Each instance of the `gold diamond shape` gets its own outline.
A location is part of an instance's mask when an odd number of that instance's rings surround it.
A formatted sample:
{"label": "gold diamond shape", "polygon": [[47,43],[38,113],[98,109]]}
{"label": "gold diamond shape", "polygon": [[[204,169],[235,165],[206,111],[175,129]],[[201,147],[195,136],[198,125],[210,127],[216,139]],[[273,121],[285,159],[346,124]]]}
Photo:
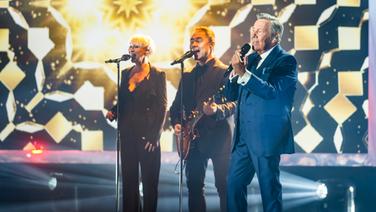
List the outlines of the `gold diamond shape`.
{"label": "gold diamond shape", "polygon": [[56,143],[60,143],[63,138],[70,132],[72,128],[72,124],[65,118],[61,112],[59,112],[55,114],[55,115],[45,126],[45,128],[50,135],[55,141]]}
{"label": "gold diamond shape", "polygon": [[353,7],[359,7],[360,5],[360,0],[337,0],[337,4],[338,6]]}
{"label": "gold diamond shape", "polygon": [[308,124],[298,133],[296,135],[294,138],[296,144],[297,143],[306,153],[310,153],[322,142],[323,138],[312,126]]}
{"label": "gold diamond shape", "polygon": [[318,27],[314,25],[312,26],[295,26],[294,31],[294,35],[295,49],[298,50],[316,50],[319,48],[319,44]]}
{"label": "gold diamond shape", "polygon": [[338,77],[338,85],[339,93],[344,94],[342,95],[361,96],[363,95],[363,80],[362,73],[358,71],[354,71],[352,72],[339,72]]}
{"label": "gold diamond shape", "polygon": [[324,107],[324,108],[339,125],[343,125],[341,124],[346,120],[356,111],[356,107],[344,96],[340,94],[337,94],[334,98],[329,101]]}
{"label": "gold diamond shape", "polygon": [[103,132],[101,131],[84,131],[83,133],[82,131],[81,144],[81,150],[84,151],[103,151]]}
{"label": "gold diamond shape", "polygon": [[8,63],[0,73],[0,81],[11,91],[15,89],[18,85],[24,78],[25,77],[25,73],[17,66],[17,64],[11,61],[11,62]]}
{"label": "gold diamond shape", "polygon": [[360,50],[361,32],[360,28],[358,27],[338,27],[338,41],[339,49],[342,50]]}

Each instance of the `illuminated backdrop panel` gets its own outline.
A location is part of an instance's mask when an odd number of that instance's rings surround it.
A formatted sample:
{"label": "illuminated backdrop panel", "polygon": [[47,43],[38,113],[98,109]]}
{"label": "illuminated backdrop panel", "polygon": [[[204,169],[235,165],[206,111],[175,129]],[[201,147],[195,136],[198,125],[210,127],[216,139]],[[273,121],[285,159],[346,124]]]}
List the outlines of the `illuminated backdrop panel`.
{"label": "illuminated backdrop panel", "polygon": [[[49,149],[111,150],[115,148],[115,124],[105,120],[104,115],[116,102],[116,67],[102,63],[105,59],[118,57],[126,52],[128,39],[134,33],[148,34],[155,40],[157,49],[152,58],[153,63],[167,73],[169,105],[174,97],[179,79],[179,67],[171,67],[168,63],[188,49],[189,30],[197,25],[210,25],[217,34],[215,53],[225,64],[229,61],[235,49],[249,41],[249,26],[255,21],[257,12],[267,12],[278,16],[285,28],[282,45],[297,58],[299,65],[299,81],[293,113],[293,124],[297,151],[304,153],[367,153],[368,127],[368,0],[330,0],[326,1],[306,0],[286,0],[282,1],[264,0],[243,1],[165,0],[114,0],[38,0],[22,1],[0,1],[0,149],[22,149],[41,144]],[[162,148],[166,151],[174,151],[171,128],[166,124],[162,139]],[[187,61],[187,70],[194,65],[193,61]],[[123,67],[131,65],[122,62]]]}

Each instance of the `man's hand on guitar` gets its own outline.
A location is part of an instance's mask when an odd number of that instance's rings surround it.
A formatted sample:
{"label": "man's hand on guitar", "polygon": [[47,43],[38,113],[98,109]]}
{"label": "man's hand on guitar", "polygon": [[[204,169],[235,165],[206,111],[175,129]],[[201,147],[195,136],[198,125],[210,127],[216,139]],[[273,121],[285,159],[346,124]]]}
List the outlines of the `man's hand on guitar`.
{"label": "man's hand on guitar", "polygon": [[116,118],[114,113],[112,111],[108,111],[106,115],[106,118],[111,121],[112,121]]}
{"label": "man's hand on guitar", "polygon": [[177,135],[179,135],[181,131],[181,124],[176,124],[174,127],[174,133]]}
{"label": "man's hand on guitar", "polygon": [[203,110],[204,114],[210,116],[208,115],[212,115],[215,114],[218,108],[218,106],[215,102],[209,101],[211,102],[204,102],[203,105]]}
{"label": "man's hand on guitar", "polygon": [[155,144],[152,143],[148,141],[145,146],[144,149],[149,152],[153,152],[159,145],[159,142],[158,142]]}

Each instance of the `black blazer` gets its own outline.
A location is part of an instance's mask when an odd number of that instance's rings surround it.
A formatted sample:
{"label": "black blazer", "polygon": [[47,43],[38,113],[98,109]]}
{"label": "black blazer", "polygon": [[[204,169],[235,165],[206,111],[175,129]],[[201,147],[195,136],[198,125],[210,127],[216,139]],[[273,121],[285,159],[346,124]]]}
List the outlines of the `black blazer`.
{"label": "black blazer", "polygon": [[[128,84],[130,71],[133,67],[126,69],[122,72],[119,100],[119,107],[120,115],[118,119],[121,138],[125,138],[125,141],[132,139],[140,139],[154,143],[159,141],[166,112],[167,103],[166,86],[166,78],[165,73],[160,71],[155,67],[151,66],[149,76],[140,83],[132,93],[128,89]],[[113,106],[112,111],[116,115],[116,106]]]}
{"label": "black blazer", "polygon": [[[189,115],[193,110],[197,109],[202,110],[202,102],[206,100],[218,92],[220,87],[224,85],[227,80],[228,79],[223,76],[227,68],[222,62],[217,59],[213,59],[205,64],[203,67],[196,66],[190,73],[184,73],[182,79],[183,83],[183,102],[186,115]],[[196,143],[200,151],[207,154],[212,154],[230,151],[233,127],[232,121],[228,118],[224,117],[218,120],[216,115],[208,116],[204,115],[196,125],[199,135]],[[173,126],[180,122],[181,107],[180,103],[181,89],[181,81],[175,98],[170,109],[170,121]],[[233,109],[235,105],[228,103],[229,107],[221,107],[221,109]],[[221,104],[225,102],[225,99],[217,98],[216,103]],[[222,117],[225,114],[222,110],[218,110]],[[203,81],[200,83],[197,81],[199,80]],[[230,115],[230,113],[225,113]]]}

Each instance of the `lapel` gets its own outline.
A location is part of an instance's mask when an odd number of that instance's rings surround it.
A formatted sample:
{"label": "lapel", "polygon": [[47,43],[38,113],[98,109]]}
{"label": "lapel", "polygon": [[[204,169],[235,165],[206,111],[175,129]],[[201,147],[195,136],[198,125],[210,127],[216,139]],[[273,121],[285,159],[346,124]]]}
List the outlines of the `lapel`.
{"label": "lapel", "polygon": [[255,70],[257,69],[253,66],[252,65],[254,64],[255,60],[256,59],[258,54],[255,52],[251,54],[248,57],[248,61],[247,68],[251,73],[256,74]]}
{"label": "lapel", "polygon": [[271,69],[274,62],[275,62],[276,58],[280,53],[281,52],[281,48],[279,44],[275,46],[275,47],[266,58],[263,62],[260,67],[256,69],[255,74],[265,80],[270,74]]}

